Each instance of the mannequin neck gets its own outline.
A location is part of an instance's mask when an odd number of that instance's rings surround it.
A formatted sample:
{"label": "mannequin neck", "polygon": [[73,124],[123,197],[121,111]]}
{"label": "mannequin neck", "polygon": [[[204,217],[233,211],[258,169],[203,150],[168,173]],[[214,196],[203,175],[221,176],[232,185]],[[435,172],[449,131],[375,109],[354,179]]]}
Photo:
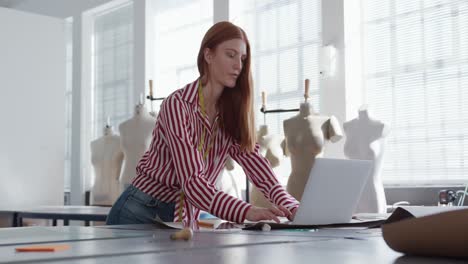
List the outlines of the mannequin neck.
{"label": "mannequin neck", "polygon": [[367,109],[361,109],[363,110],[359,110],[358,115],[359,119],[362,120],[368,120],[370,119],[369,116]]}
{"label": "mannequin neck", "polygon": [[104,136],[109,136],[114,134],[114,132],[112,126],[106,125],[104,129]]}
{"label": "mannequin neck", "polygon": [[137,104],[135,107],[134,116],[137,117],[143,117],[147,115],[147,113],[143,104]]}
{"label": "mannequin neck", "polygon": [[313,111],[313,107],[307,102],[303,103],[301,103],[300,106],[299,112],[300,116],[305,117],[311,115],[311,114]]}
{"label": "mannequin neck", "polygon": [[268,126],[266,125],[261,125],[259,129],[258,136],[264,136],[268,134]]}

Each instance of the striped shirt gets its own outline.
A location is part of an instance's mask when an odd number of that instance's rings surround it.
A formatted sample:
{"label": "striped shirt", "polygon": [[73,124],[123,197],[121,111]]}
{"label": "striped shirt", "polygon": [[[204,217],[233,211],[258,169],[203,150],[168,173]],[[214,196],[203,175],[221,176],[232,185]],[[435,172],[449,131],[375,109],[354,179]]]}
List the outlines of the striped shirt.
{"label": "striped shirt", "polygon": [[[164,202],[175,202],[175,210],[174,221],[193,222],[198,219],[201,209],[225,220],[241,223],[245,220],[246,213],[252,205],[217,189],[215,183],[225,165],[226,160],[229,155],[243,167],[245,173],[251,182],[274,204],[283,206],[290,210],[298,206],[296,199],[289,195],[280,184],[275,176],[267,159],[260,155],[258,143],[253,152],[242,151],[239,144],[229,135],[221,129],[216,129],[215,124],[219,115],[211,125],[199,108],[198,87],[198,79],[171,94],[163,102],[154,129],[150,146],[136,167],[137,175],[132,181],[133,185],[142,191]],[[210,144],[213,143],[204,160],[203,154]],[[197,150],[199,142],[203,142],[202,151]],[[181,204],[181,191],[185,197]],[[181,211],[183,219],[178,218]],[[204,142],[199,138],[205,136]]]}

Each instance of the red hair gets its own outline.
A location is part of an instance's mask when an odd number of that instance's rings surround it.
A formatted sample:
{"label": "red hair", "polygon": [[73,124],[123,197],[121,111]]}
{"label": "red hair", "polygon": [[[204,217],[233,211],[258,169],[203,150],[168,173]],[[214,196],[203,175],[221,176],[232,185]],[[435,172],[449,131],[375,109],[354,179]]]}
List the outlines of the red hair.
{"label": "red hair", "polygon": [[253,151],[255,144],[255,132],[253,106],[253,88],[251,72],[251,60],[250,45],[244,30],[237,26],[229,22],[224,21],[214,24],[207,32],[202,41],[197,60],[198,68],[201,77],[209,74],[208,70],[208,66],[204,58],[204,51],[207,47],[211,50],[215,50],[218,45],[225,41],[233,39],[242,39],[246,45],[246,56],[244,60],[242,69],[236,83],[235,87],[231,89],[224,89],[218,101],[217,105],[223,120],[223,130],[227,133],[240,145],[242,150]]}

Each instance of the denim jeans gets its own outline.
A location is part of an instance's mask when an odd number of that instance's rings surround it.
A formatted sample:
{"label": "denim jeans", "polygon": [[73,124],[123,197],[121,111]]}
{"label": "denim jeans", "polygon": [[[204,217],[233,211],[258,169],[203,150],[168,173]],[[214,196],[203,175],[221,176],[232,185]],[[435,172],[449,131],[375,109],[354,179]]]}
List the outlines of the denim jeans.
{"label": "denim jeans", "polygon": [[108,225],[142,224],[147,224],[154,223],[154,219],[159,218],[163,221],[168,222],[173,221],[174,217],[175,203],[165,203],[143,192],[132,185],[130,185],[120,196],[111,209],[107,218],[106,223]]}

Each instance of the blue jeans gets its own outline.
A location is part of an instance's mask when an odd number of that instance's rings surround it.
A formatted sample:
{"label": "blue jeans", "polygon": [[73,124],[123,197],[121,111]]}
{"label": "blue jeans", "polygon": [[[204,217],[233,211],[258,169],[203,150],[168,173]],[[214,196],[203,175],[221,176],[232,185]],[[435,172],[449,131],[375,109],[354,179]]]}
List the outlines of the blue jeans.
{"label": "blue jeans", "polygon": [[154,223],[154,219],[159,218],[165,222],[172,222],[174,218],[175,203],[165,203],[143,192],[131,184],[120,196],[111,209],[107,218],[106,223],[108,225],[142,224],[149,224]]}

